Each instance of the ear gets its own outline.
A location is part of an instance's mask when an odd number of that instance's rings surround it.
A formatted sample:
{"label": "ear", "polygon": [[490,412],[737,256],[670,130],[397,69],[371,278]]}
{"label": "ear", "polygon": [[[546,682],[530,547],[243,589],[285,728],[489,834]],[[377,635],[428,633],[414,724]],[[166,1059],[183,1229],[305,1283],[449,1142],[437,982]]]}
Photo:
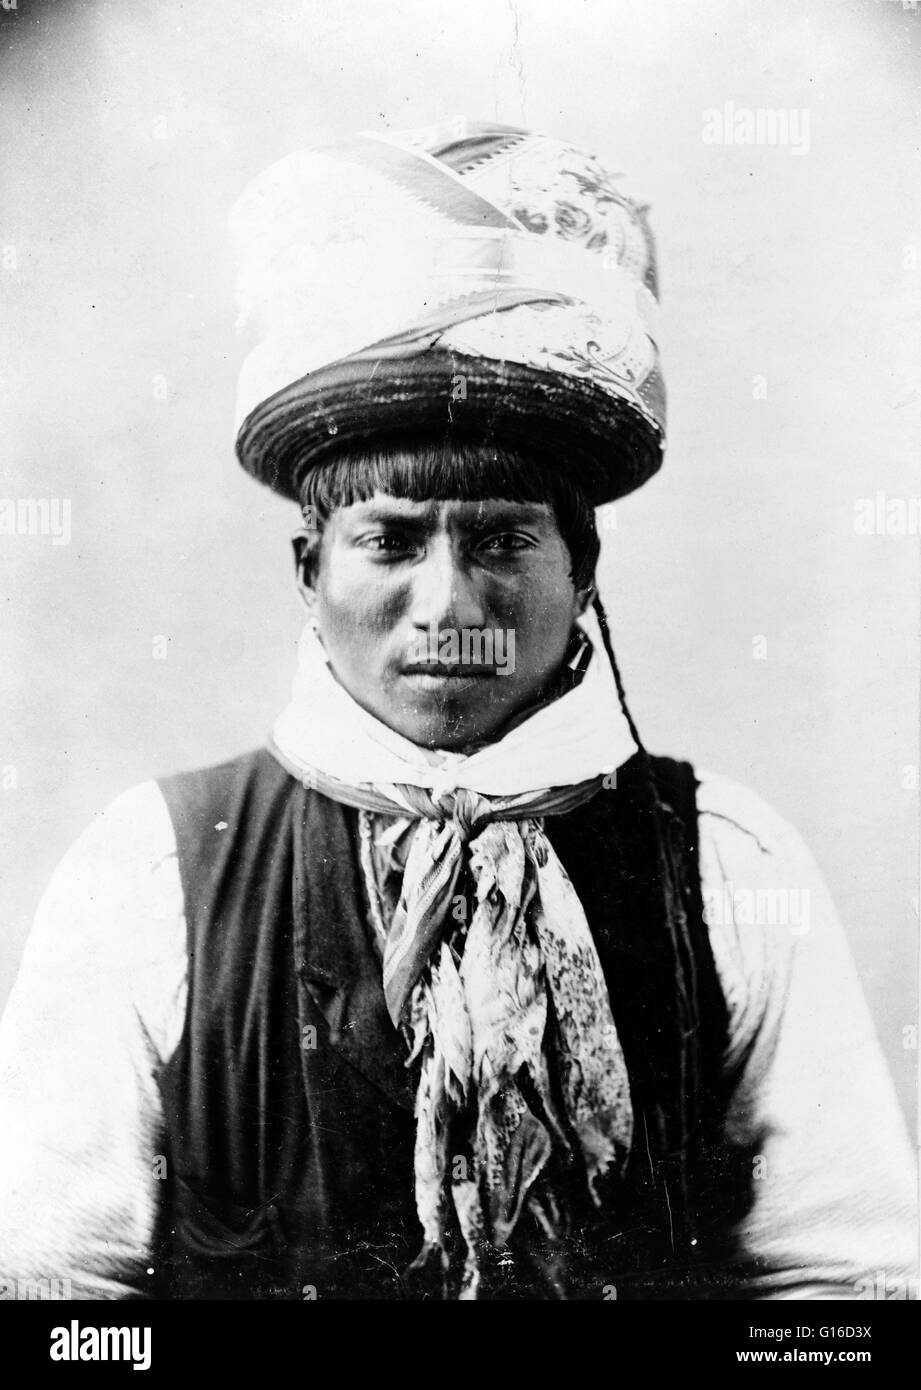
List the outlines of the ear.
{"label": "ear", "polygon": [[596,595],[597,590],[593,579],[589,586],[585,588],[577,589],[575,592],[574,604],[575,610],[574,616],[578,618],[584,615]]}
{"label": "ear", "polygon": [[309,613],[313,616],[316,608],[317,598],[313,582],[316,563],[316,533],[301,530],[295,533],[292,538],[295,563],[296,586],[299,594]]}

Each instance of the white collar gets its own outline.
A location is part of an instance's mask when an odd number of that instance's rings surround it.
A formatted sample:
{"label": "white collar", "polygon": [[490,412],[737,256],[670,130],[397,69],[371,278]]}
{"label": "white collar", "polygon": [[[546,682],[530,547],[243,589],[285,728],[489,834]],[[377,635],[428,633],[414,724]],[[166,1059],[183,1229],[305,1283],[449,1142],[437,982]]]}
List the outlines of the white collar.
{"label": "white collar", "polygon": [[597,619],[591,609],[579,621],[592,646],[592,658],[582,681],[573,689],[538,710],[499,739],[469,755],[424,748],[409,741],[361,708],[331,673],[323,646],[309,625],[301,636],[291,700],[274,725],[273,740],[286,761],[307,776],[312,769],[352,786],[407,784],[439,793],[463,788],[488,796],[510,796],[576,784],[621,767],[636,751],[601,641]]}

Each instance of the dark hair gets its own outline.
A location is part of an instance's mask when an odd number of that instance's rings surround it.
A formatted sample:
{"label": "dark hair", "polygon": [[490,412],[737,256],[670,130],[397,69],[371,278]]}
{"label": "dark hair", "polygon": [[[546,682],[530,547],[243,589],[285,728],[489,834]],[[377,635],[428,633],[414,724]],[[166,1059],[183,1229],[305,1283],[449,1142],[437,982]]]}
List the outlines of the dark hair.
{"label": "dark hair", "polygon": [[497,444],[480,445],[466,439],[443,437],[410,440],[390,437],[323,462],[308,472],[301,487],[300,502],[310,527],[319,536],[334,509],[370,499],[377,490],[408,501],[447,500],[473,501],[491,499],[549,504],[572,563],[572,577],[576,589],[588,588],[592,582],[600,548],[593,509],[581,489],[558,470]]}

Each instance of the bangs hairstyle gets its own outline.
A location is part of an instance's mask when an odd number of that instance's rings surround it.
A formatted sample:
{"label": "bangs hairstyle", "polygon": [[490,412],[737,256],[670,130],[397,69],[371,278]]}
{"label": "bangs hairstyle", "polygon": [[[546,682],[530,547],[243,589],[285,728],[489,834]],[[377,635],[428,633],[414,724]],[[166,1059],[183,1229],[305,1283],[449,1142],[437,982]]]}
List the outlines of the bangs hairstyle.
{"label": "bangs hairstyle", "polygon": [[[309,528],[318,538],[335,509],[370,500],[378,492],[409,501],[475,501],[496,500],[549,505],[570,556],[572,580],[578,590],[592,585],[600,547],[593,508],[581,490],[558,469],[514,449],[453,438],[411,440],[398,438],[378,441],[315,466],[304,476],[300,490],[300,504]],[[316,564],[317,548],[307,557],[310,567]]]}

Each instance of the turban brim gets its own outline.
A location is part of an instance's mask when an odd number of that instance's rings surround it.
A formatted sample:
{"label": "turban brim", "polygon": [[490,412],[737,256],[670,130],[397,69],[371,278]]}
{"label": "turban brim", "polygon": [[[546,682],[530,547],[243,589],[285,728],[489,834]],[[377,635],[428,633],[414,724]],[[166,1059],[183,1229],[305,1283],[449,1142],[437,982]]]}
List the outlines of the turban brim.
{"label": "turban brim", "polygon": [[298,501],[307,474],[319,464],[388,439],[404,442],[446,435],[506,447],[554,466],[579,485],[594,507],[616,500],[644,484],[661,466],[665,439],[659,426],[632,402],[605,389],[589,378],[547,371],[512,361],[473,357],[438,347],[401,359],[369,352],[322,367],[279,391],[252,409],[238,431],[236,449],[239,461],[252,476],[282,495]]}

